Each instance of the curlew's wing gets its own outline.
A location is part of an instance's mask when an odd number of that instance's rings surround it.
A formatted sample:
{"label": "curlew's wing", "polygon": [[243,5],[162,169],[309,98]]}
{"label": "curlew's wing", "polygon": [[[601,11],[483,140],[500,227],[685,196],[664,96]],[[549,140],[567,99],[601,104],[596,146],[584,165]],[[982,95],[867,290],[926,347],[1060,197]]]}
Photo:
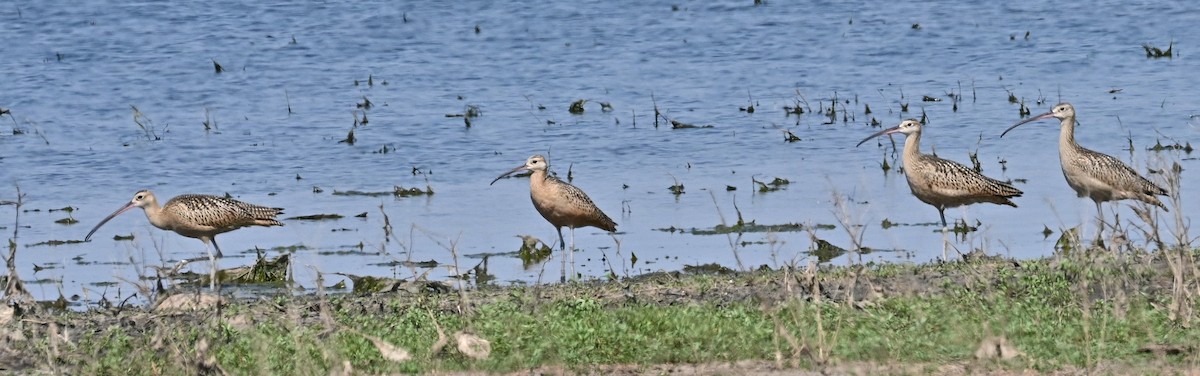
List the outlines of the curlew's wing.
{"label": "curlew's wing", "polygon": [[1009,184],[983,175],[968,167],[957,162],[930,156],[926,156],[933,169],[932,184],[934,188],[946,192],[955,192],[962,196],[996,196],[1008,198],[1021,196],[1023,192]]}
{"label": "curlew's wing", "polygon": [[219,196],[187,194],[172,198],[162,209],[190,225],[229,230],[252,225],[265,226],[282,226],[283,224],[275,219],[276,215],[282,213],[283,208],[272,208],[251,204],[236,200]]}
{"label": "curlew's wing", "polygon": [[547,176],[548,182],[562,192],[562,197],[567,200],[566,205],[579,213],[580,218],[585,218],[589,225],[611,232],[616,230],[617,224],[597,207],[591,199],[580,189],[553,176]]}
{"label": "curlew's wing", "polygon": [[1143,177],[1130,167],[1114,157],[1084,148],[1080,148],[1082,158],[1071,162],[1087,175],[1111,187],[1117,191],[1125,191],[1133,193],[1139,193],[1151,196],[1168,194],[1168,192],[1154,183]]}

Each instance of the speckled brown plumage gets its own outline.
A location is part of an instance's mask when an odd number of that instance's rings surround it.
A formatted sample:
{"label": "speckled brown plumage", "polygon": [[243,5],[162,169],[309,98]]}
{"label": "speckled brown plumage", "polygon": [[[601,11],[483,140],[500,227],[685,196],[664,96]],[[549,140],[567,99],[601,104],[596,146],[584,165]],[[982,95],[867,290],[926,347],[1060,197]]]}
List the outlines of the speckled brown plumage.
{"label": "speckled brown plumage", "polygon": [[1009,184],[983,175],[959,163],[929,155],[920,153],[919,148],[922,124],[913,118],[903,121],[895,127],[878,132],[864,139],[859,145],[867,140],[881,135],[899,133],[905,134],[906,138],[902,156],[907,181],[913,194],[921,201],[938,209],[943,226],[948,226],[943,213],[946,208],[981,203],[990,203],[1018,207],[1009,199],[1022,196],[1023,192]]}
{"label": "speckled brown plumage", "polygon": [[557,227],[579,228],[591,226],[611,232],[616,231],[617,224],[597,207],[593,202],[582,190],[551,175],[544,169],[534,170],[530,177],[531,193],[531,198],[536,209],[546,220]]}
{"label": "speckled brown plumage", "polygon": [[283,212],[283,208],[274,208],[251,204],[225,197],[206,195],[188,194],[176,196],[160,207],[155,195],[146,189],[136,193],[131,201],[107,217],[91,230],[85,238],[86,241],[105,223],[120,214],[135,207],[142,208],[151,224],[160,229],[176,232],[183,236],[200,239],[207,245],[211,243],[216,251],[215,257],[221,257],[221,251],[215,240],[216,235],[249,226],[284,226],[275,217]]}
{"label": "speckled brown plumage", "polygon": [[186,194],[177,196],[168,201],[162,208],[162,212],[178,219],[173,221],[176,228],[182,227],[202,232],[222,233],[248,226],[282,226],[283,224],[274,218],[282,212],[283,208],[273,208],[251,204],[225,197],[208,195]]}
{"label": "speckled brown plumage", "polygon": [[1077,146],[1072,155],[1061,157],[1064,175],[1070,185],[1077,193],[1079,197],[1088,197],[1097,202],[1131,199],[1140,200],[1168,211],[1166,207],[1155,195],[1167,195],[1168,191],[1160,187],[1140,175],[1130,167],[1114,157]]}
{"label": "speckled brown plumage", "polygon": [[1001,137],[1020,125],[1043,119],[1054,118],[1060,120],[1059,152],[1061,168],[1069,186],[1081,197],[1088,197],[1095,202],[1099,214],[1101,202],[1129,199],[1139,200],[1166,210],[1165,206],[1156,196],[1169,194],[1166,190],[1143,177],[1127,165],[1114,157],[1084,148],[1075,142],[1074,133],[1076,118],[1075,108],[1069,103],[1064,102],[1056,105],[1051,111],[1031,117],[1015,124],[1002,133]]}

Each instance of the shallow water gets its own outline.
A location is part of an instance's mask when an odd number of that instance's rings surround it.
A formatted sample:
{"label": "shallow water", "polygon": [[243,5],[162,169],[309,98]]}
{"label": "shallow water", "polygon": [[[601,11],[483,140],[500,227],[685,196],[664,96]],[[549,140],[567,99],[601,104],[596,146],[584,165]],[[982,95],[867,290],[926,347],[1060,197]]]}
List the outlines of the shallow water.
{"label": "shallow water", "polygon": [[[0,107],[11,110],[0,123],[25,133],[0,135],[0,200],[14,200],[19,185],[29,212],[19,213],[18,271],[38,298],[79,295],[82,301],[127,294],[145,266],[200,255],[202,243],[153,228],[136,210],[107,223],[90,243],[34,247],[49,240],[76,240],[140,189],[153,189],[162,200],[183,193],[230,194],[244,201],[287,208],[285,217],[329,213],[347,216],[337,221],[288,221],[285,228],[247,228],[219,236],[227,267],[251,264],[258,249],[298,246],[296,279],[311,289],[316,271],[406,277],[414,270],[393,266],[398,259],[453,264],[452,247],[465,271],[487,254],[507,254],[520,248],[519,233],[553,242],[558,235],[530,206],[526,179],[489,181],[535,153],[549,153],[554,171],[567,175],[619,224],[621,261],[636,253],[636,265],[611,261],[618,276],[713,262],[744,268],[807,261],[812,242],[808,232],[748,233],[736,238],[657,231],[664,228],[708,228],[736,220],[735,203],[745,220],[765,224],[838,224],[835,194],[844,197],[851,222],[864,225],[863,244],[879,250],[863,260],[918,262],[940,257],[942,237],[936,231],[937,211],[912,197],[902,174],[881,172],[883,159],[896,166],[887,139],[853,146],[872,132],[871,119],[890,127],[904,118],[928,116],[922,150],[965,163],[975,150],[987,176],[1020,180],[1019,208],[986,205],[947,210],[947,217],[982,221],[981,230],[953,244],[964,252],[975,247],[1020,258],[1051,254],[1057,233],[1044,239],[1040,232],[1091,223],[1095,208],[1068,188],[1058,167],[1056,123],[1047,121],[1026,125],[1000,140],[999,132],[1021,118],[1010,92],[1039,114],[1061,99],[1073,102],[1080,114],[1077,139],[1083,145],[1144,167],[1177,161],[1183,165],[1183,192],[1196,185],[1194,154],[1146,151],[1153,144],[1197,140],[1200,69],[1189,53],[1200,41],[1190,27],[1200,21],[1200,12],[1182,3],[1067,5],[1038,2],[816,3],[688,2],[677,5],[622,1],[531,4],[482,1],[401,5],[385,2],[266,4],[216,1],[195,4],[12,2],[0,6],[1,74]],[[616,241],[600,230],[576,230],[578,273],[600,278],[609,270],[602,257],[616,258]],[[527,271],[516,256],[489,256],[487,269],[502,282],[555,281],[561,270],[557,259]],[[395,186],[433,188],[432,197],[333,196],[334,191],[386,191]],[[675,130],[654,124],[654,105],[668,118],[713,128]],[[793,182],[780,192],[757,193],[751,179],[769,181],[777,176]],[[1173,40],[1176,55],[1169,59],[1146,59],[1141,43],[1164,47]],[[850,236],[841,229],[815,231],[816,236],[847,248]],[[470,128],[449,113],[463,113],[468,105],[483,111]],[[134,123],[133,106],[150,119],[156,141]],[[55,224],[69,214],[46,210],[71,206],[78,225]],[[357,144],[339,143],[365,113],[370,122],[354,128]],[[821,113],[837,98],[839,115],[831,125]],[[580,116],[566,110],[577,99],[590,99]],[[800,104],[807,113],[788,117],[782,107]],[[1200,208],[1186,193],[1182,214]],[[384,236],[384,213],[396,234],[391,240]],[[0,206],[0,218],[14,218],[14,206]],[[430,276],[441,280],[455,272],[439,267]],[[666,189],[679,181],[687,193],[675,196]],[[1121,219],[1134,218],[1127,204],[1121,204]],[[802,139],[784,143],[782,128]],[[881,227],[882,220],[919,226]],[[949,93],[962,95],[955,112]],[[110,240],[132,232],[134,241]],[[205,130],[206,112],[216,127]],[[375,106],[359,110],[366,97]]]}

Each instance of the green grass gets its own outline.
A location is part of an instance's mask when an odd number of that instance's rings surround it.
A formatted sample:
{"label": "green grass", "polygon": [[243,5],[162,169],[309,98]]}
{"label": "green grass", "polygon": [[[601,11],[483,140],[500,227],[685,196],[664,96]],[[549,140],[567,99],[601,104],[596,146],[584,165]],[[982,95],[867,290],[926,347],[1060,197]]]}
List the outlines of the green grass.
{"label": "green grass", "polygon": [[[733,276],[686,276],[676,280],[652,281],[631,287],[620,283],[553,286],[542,290],[526,287],[474,292],[465,304],[457,294],[330,297],[326,302],[338,326],[326,331],[317,300],[285,297],[263,302],[235,303],[220,313],[143,317],[140,325],[116,322],[76,332],[56,363],[81,374],[194,374],[198,363],[209,357],[232,374],[324,374],[348,361],[356,371],[370,373],[452,371],[517,371],[552,365],[583,371],[607,364],[666,364],[775,360],[777,352],[802,367],[819,367],[819,353],[827,353],[834,363],[865,362],[928,365],[973,362],[974,352],[985,337],[1003,336],[1026,356],[997,364],[1002,368],[1048,371],[1111,364],[1135,367],[1153,362],[1191,366],[1198,362],[1194,353],[1161,360],[1137,350],[1147,344],[1189,345],[1200,342],[1200,329],[1183,327],[1169,320],[1165,306],[1170,289],[1135,288],[1121,300],[1103,297],[1104,288],[1129,283],[1146,283],[1153,269],[1099,267],[1087,263],[1038,260],[1015,266],[1002,262],[990,264],[992,272],[972,283],[954,279],[973,267],[960,264],[868,267],[865,272],[871,279],[922,273],[941,290],[933,294],[899,294],[862,304],[792,297],[782,292],[783,272],[756,273]],[[457,352],[452,342],[437,353],[431,352],[440,326],[447,336],[464,329],[492,342],[490,358],[476,361]],[[411,361],[398,363],[383,358],[372,342],[359,333],[377,337],[412,353]],[[28,349],[31,359],[46,359],[47,341],[44,337]],[[727,289],[748,286],[752,293],[742,298],[714,298]],[[838,283],[837,276],[847,274],[844,268],[818,274],[824,285]],[[776,328],[776,321],[806,349],[797,353]],[[678,290],[691,298],[671,301],[663,290]],[[90,314],[69,312],[58,321],[80,320]],[[459,306],[472,307],[469,314],[456,313]],[[553,298],[539,299],[547,290]]]}

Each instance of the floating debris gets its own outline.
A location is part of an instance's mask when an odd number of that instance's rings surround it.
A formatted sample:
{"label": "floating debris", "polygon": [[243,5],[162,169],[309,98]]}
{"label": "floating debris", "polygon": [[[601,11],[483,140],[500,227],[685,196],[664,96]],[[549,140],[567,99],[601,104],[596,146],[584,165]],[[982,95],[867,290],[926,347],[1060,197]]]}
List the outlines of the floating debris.
{"label": "floating debris", "polygon": [[331,220],[335,220],[343,218],[343,216],[338,214],[316,214],[314,215],[297,216],[288,218],[286,220],[297,220],[310,221]]}
{"label": "floating debris", "polygon": [[752,182],[758,184],[759,186],[758,192],[763,193],[776,191],[791,183],[788,180],[776,177],[771,182],[767,183],[762,182],[752,178]]}
{"label": "floating debris", "polygon": [[679,129],[702,128],[713,128],[713,126],[711,125],[695,126],[697,125],[682,122],[671,119],[670,122],[672,126],[672,129]]}
{"label": "floating debris", "polygon": [[[673,227],[655,229],[656,231],[689,233],[693,235],[714,235],[738,233],[773,232],[794,232],[805,231],[810,228],[805,225],[797,223],[790,223],[771,225],[761,225],[753,221],[736,224],[732,226],[724,225],[717,225],[710,229],[699,229],[695,228],[687,229]],[[811,227],[814,229],[821,230],[832,230],[838,228],[831,224],[818,224]]]}
{"label": "floating debris", "polygon": [[477,118],[482,116],[482,111],[479,105],[468,104],[463,115],[467,118]]}
{"label": "floating debris", "polygon": [[819,263],[826,263],[849,252],[846,249],[839,247],[825,240],[813,237],[813,241],[816,248],[806,253],[817,257]]}
{"label": "floating debris", "polygon": [[881,226],[883,229],[887,229],[898,226],[899,225],[895,223],[886,218],[882,220]]}
{"label": "floating debris", "polygon": [[784,134],[784,141],[787,142],[793,142],[802,141],[801,139],[792,132],[788,130],[783,130]]}
{"label": "floating debris", "polygon": [[953,233],[959,235],[964,235],[970,232],[978,231],[978,226],[983,224],[977,220],[977,224],[974,226],[968,225],[965,221],[961,220],[956,221],[954,225],[950,230]]}
{"label": "floating debris", "polygon": [[[273,259],[269,259],[261,255],[257,259],[254,265],[237,267],[217,271],[217,280],[222,284],[281,284],[286,283],[290,261],[290,254],[283,254]],[[209,284],[207,275],[202,275],[199,281],[205,284]]]}
{"label": "floating debris", "polygon": [[356,103],[356,108],[366,110],[368,110],[374,106],[373,102],[372,102],[365,96],[363,96],[362,99],[363,101],[360,103]]}
{"label": "floating debris", "polygon": [[571,103],[569,107],[569,112],[572,114],[581,114],[585,112],[584,104],[588,101],[585,99],[580,99],[576,101]]}
{"label": "floating debris", "polygon": [[1156,144],[1154,146],[1147,148],[1147,150],[1154,151],[1177,150],[1181,150],[1188,154],[1189,154],[1194,150],[1188,141],[1184,145],[1180,145],[1177,141],[1173,144],[1163,145],[1160,140],[1156,140]]}
{"label": "floating debris", "polygon": [[432,190],[431,186],[427,186],[425,190],[422,190],[415,187],[410,188],[406,188],[399,186],[394,186],[393,191],[393,195],[400,197],[418,196],[427,195],[433,195],[434,191]]}
{"label": "floating debris", "polygon": [[73,244],[84,243],[84,241],[78,240],[50,240],[31,244],[27,244],[26,247],[45,246],[57,246],[62,245]]}
{"label": "floating debris", "polygon": [[465,119],[469,128],[469,118],[477,118],[482,116],[482,110],[480,106],[471,104],[467,104],[464,109],[464,112],[460,113],[449,113],[444,115],[445,117],[450,118],[460,117]]}
{"label": "floating debris", "polygon": [[682,194],[685,193],[683,184],[676,182],[677,183],[673,185],[668,187],[668,190],[673,194],[677,196]]}
{"label": "floating debris", "polygon": [[348,133],[347,137],[344,139],[337,142],[340,143],[345,143],[349,145],[354,145],[356,141],[356,138],[354,134],[354,129],[352,128]]}
{"label": "floating debris", "polygon": [[410,188],[406,188],[399,186],[394,186],[392,191],[360,191],[356,190],[342,191],[335,190],[331,195],[340,196],[364,196],[371,197],[390,196],[403,197],[427,195],[431,195],[435,193],[429,185],[424,190],[414,187]]}
{"label": "floating debris", "polygon": [[273,252],[284,252],[293,253],[298,251],[310,249],[309,247],[302,244],[286,246],[278,246],[268,249]]}
{"label": "floating debris", "polygon": [[522,244],[517,253],[522,262],[523,268],[527,270],[534,266],[539,264],[549,258],[553,252],[552,248],[543,241],[533,236],[527,235],[518,235],[522,240]]}
{"label": "floating debris", "polygon": [[1147,58],[1162,58],[1164,57],[1169,58],[1173,58],[1173,41],[1171,41],[1168,47],[1165,51],[1159,48],[1153,46],[1149,44],[1143,44],[1142,47],[1144,48]]}

